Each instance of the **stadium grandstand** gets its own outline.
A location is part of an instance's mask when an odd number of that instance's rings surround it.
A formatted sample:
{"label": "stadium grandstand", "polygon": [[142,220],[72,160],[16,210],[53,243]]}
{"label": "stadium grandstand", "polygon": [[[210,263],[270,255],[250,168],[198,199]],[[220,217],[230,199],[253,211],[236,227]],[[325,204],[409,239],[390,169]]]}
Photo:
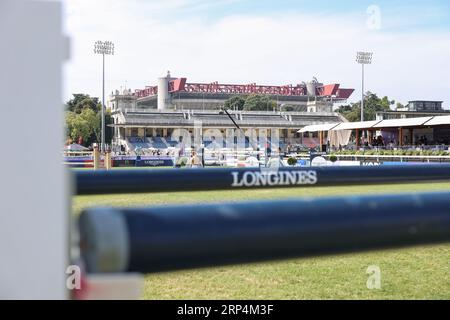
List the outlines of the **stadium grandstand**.
{"label": "stadium grandstand", "polygon": [[[172,78],[169,72],[166,77],[158,78],[158,85],[135,91],[125,90],[113,92],[107,102],[112,115],[114,131],[113,146],[129,153],[138,150],[166,149],[175,147],[179,142],[177,129],[185,130],[194,137],[194,128],[200,125],[202,129],[201,136],[206,147],[219,137],[233,136],[239,126],[245,133],[245,147],[255,147],[250,141],[250,136],[258,137],[267,136],[270,143],[271,136],[277,136],[281,148],[288,145],[317,146],[319,142],[316,134],[299,134],[298,130],[308,125],[347,121],[341,115],[333,111],[333,104],[345,102],[355,90],[342,88],[337,84],[324,85],[315,79],[309,82],[295,85],[267,86],[253,84],[245,85],[229,85],[216,82],[209,84],[189,83],[186,78]],[[228,110],[229,116],[225,115],[221,110],[224,106],[226,100],[235,96],[247,96],[251,94],[259,94],[267,96],[276,102],[276,107],[268,106],[268,110],[260,111]],[[263,143],[256,137],[256,144]]]}

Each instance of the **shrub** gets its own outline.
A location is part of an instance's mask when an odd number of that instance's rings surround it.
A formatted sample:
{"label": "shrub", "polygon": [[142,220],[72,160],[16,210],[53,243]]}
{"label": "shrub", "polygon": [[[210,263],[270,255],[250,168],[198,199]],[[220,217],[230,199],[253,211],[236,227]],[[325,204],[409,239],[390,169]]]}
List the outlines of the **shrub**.
{"label": "shrub", "polygon": [[291,158],[288,158],[287,163],[291,166],[295,166],[297,163],[297,159],[293,157],[289,157]]}
{"label": "shrub", "polygon": [[338,158],[335,154],[331,154],[333,155],[330,155],[329,160],[334,163],[335,162],[339,159]]}

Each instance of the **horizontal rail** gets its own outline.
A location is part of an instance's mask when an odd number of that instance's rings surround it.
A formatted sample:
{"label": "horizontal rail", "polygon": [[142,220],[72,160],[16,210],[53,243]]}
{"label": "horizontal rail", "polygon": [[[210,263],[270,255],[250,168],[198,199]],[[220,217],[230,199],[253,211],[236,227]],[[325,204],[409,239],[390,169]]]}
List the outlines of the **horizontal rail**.
{"label": "horizontal rail", "polygon": [[450,241],[450,193],[425,193],[427,194],[344,197],[248,202],[229,204],[220,204],[118,209],[109,208],[89,209],[81,214],[79,222],[82,257],[88,272],[94,273],[111,272],[136,272],[147,273],[201,267],[260,261],[285,258],[301,257],[423,244],[446,242]]}
{"label": "horizontal rail", "polygon": [[97,194],[160,192],[214,190],[249,188],[288,187],[309,186],[331,186],[355,184],[369,184],[403,182],[420,181],[450,181],[450,164],[437,164],[435,165],[389,166],[315,167],[299,168],[291,168],[281,167],[277,170],[252,168],[184,169],[140,170],[132,171],[91,171],[75,172],[76,195]]}
{"label": "horizontal rail", "polygon": [[[211,110],[189,109],[186,108],[181,110],[176,111],[172,111],[152,109],[139,109],[125,108],[123,113],[138,113],[161,114],[175,115],[187,113],[192,115],[201,114],[213,115],[217,115],[219,110]],[[229,110],[230,114],[257,115],[281,115],[308,116],[312,116],[311,112],[301,111],[252,111],[239,111]],[[313,116],[337,116],[341,114],[334,112],[315,112]]]}

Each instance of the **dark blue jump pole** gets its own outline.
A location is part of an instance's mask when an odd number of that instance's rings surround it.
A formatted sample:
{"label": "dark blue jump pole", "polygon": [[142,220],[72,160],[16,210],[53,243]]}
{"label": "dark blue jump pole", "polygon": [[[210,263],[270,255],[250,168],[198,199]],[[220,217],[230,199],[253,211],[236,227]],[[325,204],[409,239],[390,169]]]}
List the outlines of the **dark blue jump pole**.
{"label": "dark blue jump pole", "polygon": [[450,193],[427,193],[414,195],[404,195],[341,197],[250,202],[240,203],[160,207],[137,209],[126,209],[100,208],[84,211],[79,220],[82,256],[88,272],[94,273],[111,272],[135,272],[148,273],[181,269],[261,261],[284,258],[301,257],[442,242],[450,242]]}
{"label": "dark blue jump pole", "polygon": [[288,168],[282,167],[277,170],[264,171],[257,168],[251,169],[242,168],[198,169],[176,169],[113,171],[84,171],[75,173],[77,195],[97,194],[186,191],[215,190],[246,188],[316,186],[328,186],[356,184],[369,184],[403,182],[424,181],[450,181],[450,165],[406,165],[402,166],[321,167],[299,168]]}

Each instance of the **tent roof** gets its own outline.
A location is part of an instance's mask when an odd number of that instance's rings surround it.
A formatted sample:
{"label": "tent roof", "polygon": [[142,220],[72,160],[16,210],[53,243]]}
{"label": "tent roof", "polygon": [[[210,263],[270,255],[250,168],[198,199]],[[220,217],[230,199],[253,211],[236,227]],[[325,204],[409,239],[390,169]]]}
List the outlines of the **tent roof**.
{"label": "tent roof", "polygon": [[434,117],[430,116],[428,117],[408,118],[384,120],[373,126],[373,128],[380,128],[399,127],[415,127],[424,125],[426,122],[433,118]]}
{"label": "tent roof", "polygon": [[306,132],[329,131],[365,129],[401,128],[402,127],[422,127],[444,125],[450,125],[450,115],[448,116],[433,116],[410,118],[395,119],[358,122],[327,123],[306,126],[297,132],[301,133]]}
{"label": "tent roof", "polygon": [[348,130],[361,129],[365,129],[372,128],[372,127],[382,121],[380,120],[376,120],[374,121],[354,122],[348,122],[340,123],[339,125],[332,129],[332,131],[341,130]]}
{"label": "tent roof", "polygon": [[424,124],[427,126],[440,125],[450,125],[450,116],[436,116],[430,120]]}
{"label": "tent roof", "polygon": [[72,144],[65,146],[65,148],[63,149],[70,151],[82,151],[89,150],[89,149],[79,144]]}
{"label": "tent roof", "polygon": [[306,126],[298,131],[299,133],[308,132],[328,131],[340,124],[338,123],[324,123],[326,124],[322,124],[312,125]]}

